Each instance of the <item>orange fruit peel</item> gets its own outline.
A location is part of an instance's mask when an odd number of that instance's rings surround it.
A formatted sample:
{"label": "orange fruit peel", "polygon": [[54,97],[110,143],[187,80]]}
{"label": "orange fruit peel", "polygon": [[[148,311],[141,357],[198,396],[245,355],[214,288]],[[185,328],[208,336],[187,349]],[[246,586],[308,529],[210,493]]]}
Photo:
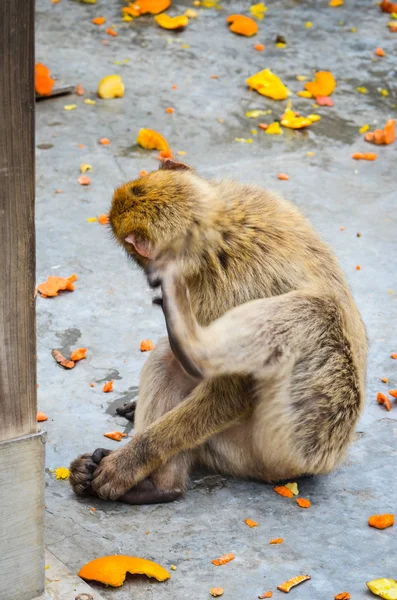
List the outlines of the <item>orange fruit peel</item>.
{"label": "orange fruit peel", "polygon": [[170,578],[168,571],[158,564],[154,562],[142,558],[123,555],[114,555],[101,557],[93,560],[84,565],[80,570],[78,574],[82,579],[92,580],[114,587],[119,587],[123,585],[127,573],[143,575],[157,579],[159,581],[164,581]]}

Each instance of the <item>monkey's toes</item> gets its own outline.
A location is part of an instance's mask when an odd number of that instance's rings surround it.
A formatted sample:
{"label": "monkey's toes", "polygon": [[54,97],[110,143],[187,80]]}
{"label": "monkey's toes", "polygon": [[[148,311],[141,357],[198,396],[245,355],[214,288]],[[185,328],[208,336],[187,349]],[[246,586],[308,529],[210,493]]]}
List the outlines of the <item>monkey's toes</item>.
{"label": "monkey's toes", "polygon": [[122,407],[116,408],[116,410],[117,414],[123,417],[132,422],[134,421],[135,415],[136,405],[136,401],[132,401],[132,402],[127,403]]}
{"label": "monkey's toes", "polygon": [[91,487],[94,472],[97,467],[97,463],[92,460],[91,454],[84,454],[75,459],[70,466],[70,473],[69,482],[75,494],[80,496],[93,494]]}

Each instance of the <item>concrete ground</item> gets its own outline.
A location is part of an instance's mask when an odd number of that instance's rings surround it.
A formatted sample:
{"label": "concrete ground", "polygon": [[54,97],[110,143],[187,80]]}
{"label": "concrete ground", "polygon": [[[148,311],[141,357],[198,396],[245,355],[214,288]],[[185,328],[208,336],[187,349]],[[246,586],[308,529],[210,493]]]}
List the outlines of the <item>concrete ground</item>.
{"label": "concrete ground", "polygon": [[[397,112],[396,36],[387,29],[388,16],[374,3],[347,0],[344,7],[330,8],[327,1],[269,0],[268,11],[255,38],[243,38],[230,33],[224,22],[227,15],[247,11],[249,3],[226,1],[222,9],[197,7],[198,15],[181,34],[160,29],[149,16],[123,24],[118,1],[98,0],[95,6],[64,0],[54,5],[48,0],[37,0],[37,60],[48,65],[54,75],[65,82],[84,85],[86,96],[59,97],[37,103],[37,282],[44,281],[48,276],[77,274],[76,290],[53,299],[37,298],[39,409],[47,413],[47,547],[74,572],[94,557],[120,552],[178,566],[166,584],[130,577],[119,590],[95,586],[105,599],[207,599],[212,586],[223,586],[225,600],[254,599],[266,590],[273,590],[275,599],[284,596],[275,586],[295,575],[309,573],[313,579],[290,593],[297,599],[328,600],[339,592],[350,591],[353,600],[370,597],[364,582],[377,577],[395,577],[396,528],[380,531],[367,527],[369,515],[394,511],[396,501],[397,405],[388,413],[376,403],[376,392],[397,387],[397,362],[389,357],[397,349],[396,204],[396,146],[374,148],[365,142],[358,129],[366,123],[381,126]],[[104,227],[86,220],[108,210],[113,189],[141,171],[158,168],[157,153],[138,148],[134,142],[141,126],[161,131],[175,151],[186,151],[184,159],[206,177],[230,176],[277,190],[296,203],[334,249],[343,266],[367,326],[370,345],[366,410],[346,464],[330,476],[300,481],[301,494],[313,503],[307,512],[273,492],[272,486],[201,473],[194,476],[187,498],[170,505],[136,507],[75,498],[66,481],[56,481],[51,470],[68,464],[77,455],[100,446],[117,447],[117,443],[102,437],[107,430],[131,431],[129,424],[115,414],[115,407],[136,396],[140,370],[148,355],[139,353],[139,342],[146,337],[155,341],[166,332],[161,312],[153,306],[143,275],[129,264]],[[259,120],[244,117],[249,109],[272,109],[272,115],[258,119],[266,122],[279,117],[286,105],[249,92],[244,81],[249,76],[268,66],[295,92],[303,88],[296,75],[312,76],[314,70],[332,70],[337,81],[333,108],[312,108],[312,101],[293,96],[293,107],[305,114],[317,112],[323,119],[304,132],[285,130],[283,137],[249,133]],[[121,73],[126,87],[125,98],[85,105],[83,98],[95,98],[98,81],[110,73]],[[50,355],[53,347],[67,352],[79,346],[88,347],[88,357],[69,372],[59,367]],[[91,185],[84,188],[77,183],[80,163],[92,164]],[[354,151],[377,151],[377,162],[356,162],[350,157]],[[213,567],[211,559],[232,551],[237,559],[221,568]],[[192,3],[176,0],[169,13],[180,14]],[[102,15],[108,19],[105,27],[91,25],[91,18]],[[102,393],[103,382],[114,379],[114,393]],[[287,47],[279,48],[273,44],[278,33],[287,39]],[[116,24],[119,37],[107,36],[104,28]],[[271,537],[284,537],[284,545],[269,546]],[[374,59],[375,47],[382,46],[387,57]],[[259,524],[250,530],[243,521],[249,517]],[[278,172],[289,173],[290,181],[278,181]],[[254,43],[265,43],[265,52],[254,51]],[[235,138],[253,138],[252,144],[234,142]],[[106,147],[97,142],[104,135],[112,142]],[[65,111],[63,105],[77,103],[77,110]],[[357,93],[356,86],[366,86],[368,94]],[[164,113],[168,105],[176,109],[173,115]],[[380,382],[381,377],[389,377],[389,386]],[[384,97],[377,88],[389,90]]]}

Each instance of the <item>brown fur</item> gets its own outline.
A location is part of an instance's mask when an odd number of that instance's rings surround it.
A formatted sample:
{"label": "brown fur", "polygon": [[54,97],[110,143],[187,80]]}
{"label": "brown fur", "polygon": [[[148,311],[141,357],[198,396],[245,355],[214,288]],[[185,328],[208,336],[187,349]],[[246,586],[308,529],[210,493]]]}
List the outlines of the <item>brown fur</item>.
{"label": "brown fur", "polygon": [[[172,500],[185,490],[190,468],[199,462],[219,472],[270,481],[328,472],[343,459],[364,402],[366,339],[362,321],[335,257],[295,207],[271,192],[229,181],[207,182],[191,170],[180,170],[174,166],[154,172],[115,190],[109,219],[116,239],[140,266],[151,269],[150,278],[162,281],[164,308],[174,354],[166,339],[158,344],[143,368],[135,417],[136,436],[129,444],[105,457],[94,472],[83,465],[90,460],[85,454],[72,463],[71,484],[78,494],[91,484],[99,497],[137,502],[137,488],[124,492],[149,476],[156,492],[147,501],[160,501],[166,492]],[[131,233],[136,246],[124,241]]]}

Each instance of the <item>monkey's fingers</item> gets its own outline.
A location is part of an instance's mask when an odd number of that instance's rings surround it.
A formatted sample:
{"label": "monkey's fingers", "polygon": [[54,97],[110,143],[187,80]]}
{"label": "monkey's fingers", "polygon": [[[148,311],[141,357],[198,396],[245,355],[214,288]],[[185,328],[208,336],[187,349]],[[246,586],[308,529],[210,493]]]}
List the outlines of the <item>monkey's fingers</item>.
{"label": "monkey's fingers", "polygon": [[121,502],[134,505],[151,504],[168,503],[176,500],[182,496],[183,492],[179,489],[173,490],[159,490],[150,479],[145,479],[129,490],[117,499]]}
{"label": "monkey's fingers", "polygon": [[134,421],[135,416],[136,402],[137,401],[134,401],[127,403],[122,407],[116,408],[116,410],[117,414],[125,418],[130,421]]}
{"label": "monkey's fingers", "polygon": [[154,299],[153,297],[152,303],[153,305],[157,305],[163,308],[163,298],[161,297],[155,297]]}
{"label": "monkey's fingers", "polygon": [[101,448],[97,448],[93,453],[92,456],[92,460],[95,464],[96,466],[100,464],[100,463],[104,457],[109,455],[112,451],[108,449]]}
{"label": "monkey's fingers", "polygon": [[91,454],[84,454],[75,459],[70,466],[70,474],[69,481],[75,494],[80,496],[92,494],[91,484],[93,479],[93,474],[98,465],[92,459]]}

